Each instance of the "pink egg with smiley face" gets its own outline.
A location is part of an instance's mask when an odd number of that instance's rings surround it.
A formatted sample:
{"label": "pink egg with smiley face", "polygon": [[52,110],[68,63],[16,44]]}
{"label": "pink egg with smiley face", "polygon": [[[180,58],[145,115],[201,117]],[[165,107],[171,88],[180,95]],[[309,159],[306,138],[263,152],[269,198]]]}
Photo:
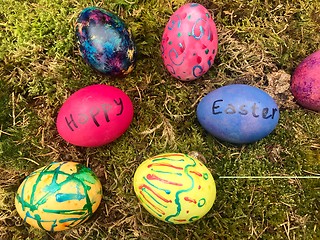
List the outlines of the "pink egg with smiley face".
{"label": "pink egg with smiley face", "polygon": [[85,87],[72,94],[63,104],[58,114],[56,124],[58,132],[62,138],[73,145],[87,147],[98,147],[109,143],[120,137],[128,128],[133,118],[133,105],[129,97],[121,90],[112,86],[98,84]]}
{"label": "pink egg with smiley face", "polygon": [[216,26],[208,10],[202,5],[195,3],[189,3],[184,5],[174,12],[167,23],[162,37],[161,46],[162,57],[166,68],[174,77],[180,80],[187,81],[197,79],[207,72],[214,62],[218,47],[218,38]]}

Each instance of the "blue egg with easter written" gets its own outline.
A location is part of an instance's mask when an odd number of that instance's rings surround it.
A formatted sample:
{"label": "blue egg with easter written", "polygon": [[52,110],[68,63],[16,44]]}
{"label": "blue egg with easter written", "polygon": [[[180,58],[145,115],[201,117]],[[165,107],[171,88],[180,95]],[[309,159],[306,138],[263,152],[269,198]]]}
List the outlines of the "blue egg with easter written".
{"label": "blue egg with easter written", "polygon": [[76,34],[81,55],[86,62],[93,68],[99,72],[111,76],[122,76],[126,75],[132,71],[134,67],[136,56],[136,49],[135,44],[130,33],[122,19],[112,13],[97,7],[88,7],[83,9],[77,19],[76,28]]}
{"label": "blue egg with easter written", "polygon": [[257,141],[267,136],[274,130],[278,123],[279,117],[279,110],[277,105],[273,98],[261,89],[252,86],[241,84],[233,84],[221,87],[211,92],[202,99],[198,105],[197,110],[197,116],[198,120],[204,129],[217,138],[224,141],[236,144],[245,144]]}

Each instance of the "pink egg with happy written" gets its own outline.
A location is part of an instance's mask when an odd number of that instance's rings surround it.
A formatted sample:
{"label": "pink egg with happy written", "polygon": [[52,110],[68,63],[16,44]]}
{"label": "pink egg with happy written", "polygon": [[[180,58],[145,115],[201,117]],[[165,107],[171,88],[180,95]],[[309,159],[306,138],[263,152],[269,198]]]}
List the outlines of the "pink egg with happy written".
{"label": "pink egg with happy written", "polygon": [[208,10],[200,4],[194,3],[188,3],[179,8],[170,18],[166,26],[162,37],[161,46],[162,57],[166,68],[175,78],[186,81],[193,80],[200,77],[207,72],[212,65],[218,49],[218,38],[216,26]]}
{"label": "pink egg with happy written", "polygon": [[98,147],[109,143],[120,137],[128,128],[133,118],[133,105],[129,97],[121,90],[116,87],[98,84],[85,87],[72,94],[63,104],[58,114],[56,123],[58,132],[63,139],[72,144],[85,147]]}

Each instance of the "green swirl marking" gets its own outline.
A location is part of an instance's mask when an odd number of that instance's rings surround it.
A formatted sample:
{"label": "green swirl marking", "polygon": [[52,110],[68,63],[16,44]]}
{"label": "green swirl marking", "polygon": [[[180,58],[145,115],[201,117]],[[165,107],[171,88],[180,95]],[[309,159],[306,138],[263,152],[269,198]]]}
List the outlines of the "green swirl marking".
{"label": "green swirl marking", "polygon": [[203,178],[206,180],[208,180],[209,177],[208,173],[203,173]]}
{"label": "green swirl marking", "polygon": [[[80,164],[76,164],[76,172],[68,174],[60,170],[63,165],[68,163],[66,161],[61,163],[52,163],[47,166],[32,173],[27,177],[23,183],[20,194],[18,193],[16,197],[17,200],[21,205],[22,210],[27,212],[24,218],[24,222],[29,218],[35,220],[40,228],[46,230],[54,231],[55,227],[57,227],[57,220],[43,220],[39,214],[33,214],[33,212],[43,206],[47,201],[49,197],[54,196],[57,202],[63,202],[71,200],[76,201],[81,201],[82,199],[86,199],[86,203],[82,209],[71,209],[67,210],[51,209],[42,209],[43,212],[58,214],[66,217],[60,220],[59,223],[64,223],[69,222],[70,227],[81,223],[88,219],[92,214],[92,208],[95,202],[91,202],[88,192],[91,188],[88,184],[94,184],[99,182],[98,178],[94,175],[92,171]],[[45,193],[41,198],[36,201],[35,199],[39,191],[39,183],[42,182],[45,176],[52,176],[51,182],[40,190]],[[29,179],[36,176],[34,175],[38,174],[32,189],[29,201],[26,200],[25,189]],[[71,183],[76,183],[77,193],[72,194],[66,193],[59,193],[58,191],[62,189],[62,187]],[[42,223],[46,222],[50,222],[52,224],[50,229],[45,229]],[[58,177],[62,175],[67,178],[58,184]],[[68,215],[77,215],[80,217],[75,217],[69,218]],[[55,169],[51,170],[52,166],[58,165]],[[80,189],[83,189],[84,194],[80,194]],[[97,194],[101,193],[101,189]]]}
{"label": "green swirl marking", "polygon": [[194,181],[193,177],[189,174],[188,168],[193,167],[194,167],[197,165],[193,158],[192,158],[187,155],[184,156],[188,158],[194,163],[192,164],[188,164],[184,169],[185,174],[186,174],[191,181],[192,183],[190,187],[186,189],[182,189],[182,190],[176,192],[175,199],[175,203],[177,206],[177,210],[175,214],[170,215],[164,219],[168,222],[172,222],[170,219],[177,216],[181,213],[181,208],[180,197],[179,195],[183,193],[191,191],[194,187]]}
{"label": "green swirl marking", "polygon": [[203,207],[206,203],[206,199],[205,198],[201,198],[198,202],[198,207]]}
{"label": "green swirl marking", "polygon": [[190,218],[189,221],[189,222],[196,221],[194,220],[199,219],[199,216],[194,216]]}

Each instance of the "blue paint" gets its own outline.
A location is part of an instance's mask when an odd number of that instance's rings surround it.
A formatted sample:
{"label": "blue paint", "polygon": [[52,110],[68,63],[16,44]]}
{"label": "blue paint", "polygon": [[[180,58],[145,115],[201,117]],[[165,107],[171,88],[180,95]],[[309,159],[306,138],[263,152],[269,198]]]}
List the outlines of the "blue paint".
{"label": "blue paint", "polygon": [[[203,72],[203,68],[199,65],[195,65],[197,66],[194,66],[192,72],[194,77],[196,77],[196,78],[201,76]],[[198,75],[197,73],[196,75],[196,69],[199,69],[200,70]]]}
{"label": "blue paint", "polygon": [[64,202],[72,200],[77,200],[79,201],[85,198],[85,195],[80,194],[76,193],[78,194],[67,194],[59,193],[54,197],[56,197],[56,201],[59,202]]}
{"label": "blue paint", "polygon": [[76,186],[77,190],[77,193],[58,193],[55,195],[57,203],[58,202],[62,202],[74,200],[78,200],[79,201],[85,198],[85,195],[81,194],[79,188],[79,186]]}
{"label": "blue paint", "polygon": [[198,37],[195,33],[195,29],[197,25],[200,21],[202,21],[207,22],[204,19],[200,18],[198,19],[197,19],[192,28],[192,31],[191,32],[193,37],[198,40],[202,38],[204,34],[204,29],[202,25],[199,26],[200,34]]}

